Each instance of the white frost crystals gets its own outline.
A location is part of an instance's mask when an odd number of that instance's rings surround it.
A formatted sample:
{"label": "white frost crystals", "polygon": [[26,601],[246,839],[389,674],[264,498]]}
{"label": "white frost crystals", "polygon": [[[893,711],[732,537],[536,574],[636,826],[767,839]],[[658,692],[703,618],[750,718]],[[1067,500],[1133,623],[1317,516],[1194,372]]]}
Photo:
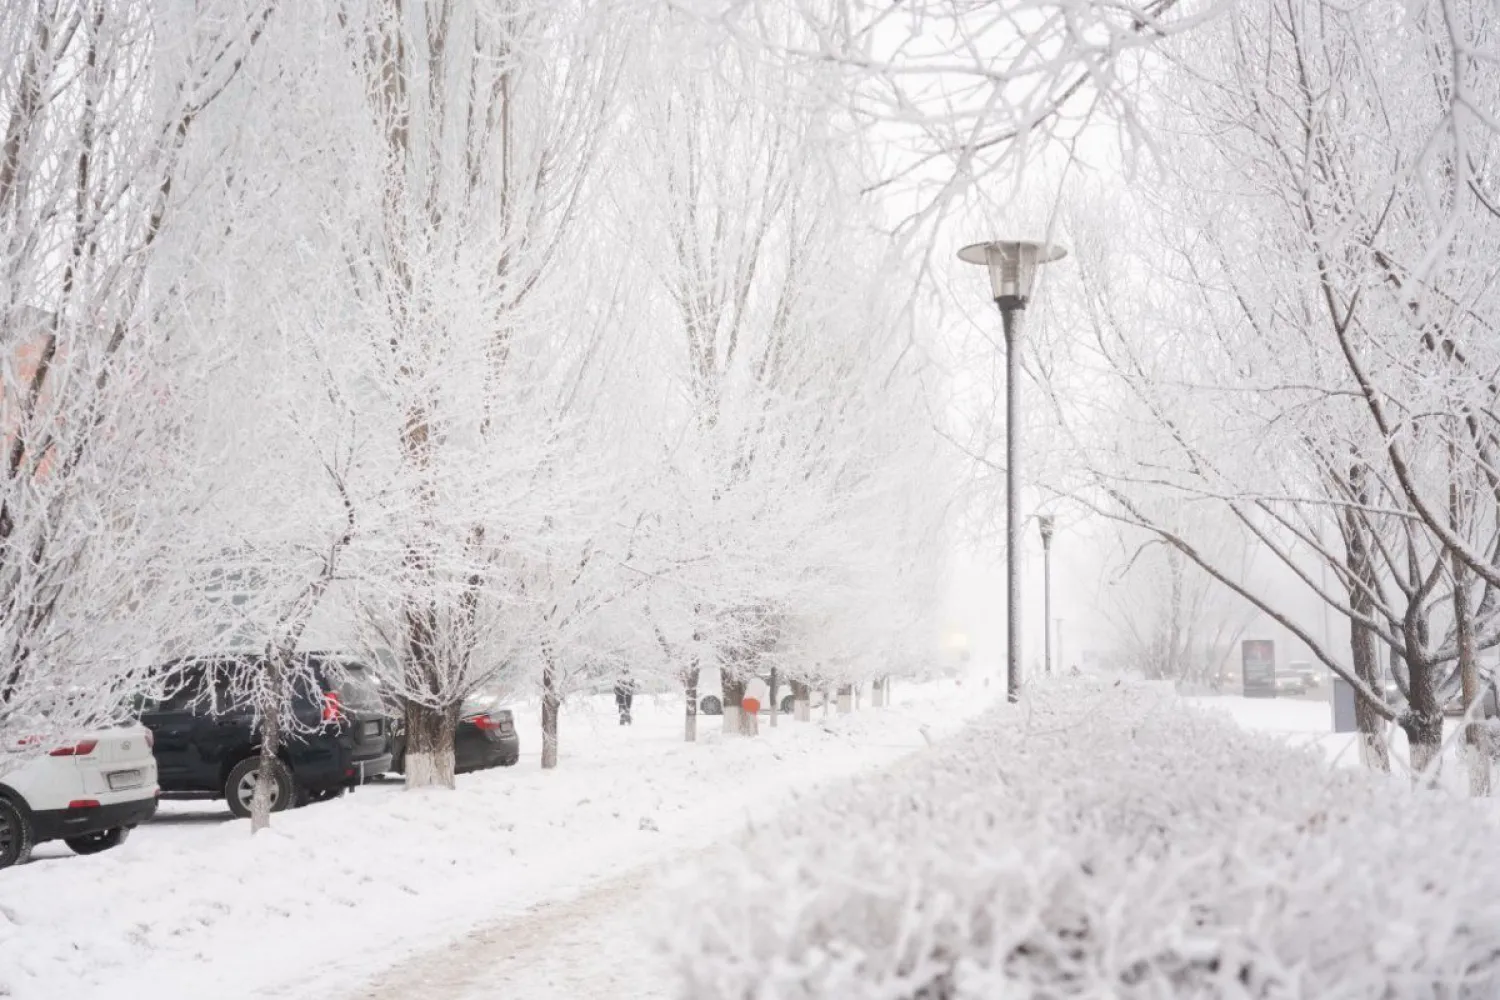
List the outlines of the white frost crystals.
{"label": "white frost crystals", "polygon": [[1500,990],[1500,872],[1489,857],[1500,821],[1466,802],[1361,772],[1332,770],[1321,758],[1236,729],[1153,688],[1080,683],[1038,690],[1026,704],[993,710],[956,740],[910,767],[885,774],[841,796],[808,805],[749,838],[747,849],[686,889],[680,912],[715,912],[716,920],[683,923],[671,942],[684,996],[809,998],[1172,997],[1480,997]]}

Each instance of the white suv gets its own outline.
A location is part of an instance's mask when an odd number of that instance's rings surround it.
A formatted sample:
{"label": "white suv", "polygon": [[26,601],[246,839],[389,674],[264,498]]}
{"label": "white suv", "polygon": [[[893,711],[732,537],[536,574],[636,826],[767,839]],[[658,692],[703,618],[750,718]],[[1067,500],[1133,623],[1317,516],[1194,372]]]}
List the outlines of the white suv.
{"label": "white suv", "polygon": [[119,845],[134,827],[152,818],[157,808],[157,773],[150,731],[141,726],[93,730],[37,756],[34,740],[0,751],[0,869],[26,861],[34,844],[62,838],[77,854],[93,854]]}

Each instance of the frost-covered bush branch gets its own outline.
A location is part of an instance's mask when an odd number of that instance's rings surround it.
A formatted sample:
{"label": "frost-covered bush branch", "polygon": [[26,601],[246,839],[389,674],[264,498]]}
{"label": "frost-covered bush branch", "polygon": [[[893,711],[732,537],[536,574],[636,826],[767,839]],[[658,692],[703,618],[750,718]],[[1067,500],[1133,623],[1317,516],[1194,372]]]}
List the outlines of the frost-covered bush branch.
{"label": "frost-covered bush branch", "polygon": [[832,796],[806,801],[746,836],[743,851],[716,861],[679,890],[677,904],[711,916],[675,927],[669,941],[683,997],[977,998],[1010,995],[1150,997],[1389,997],[1395,983],[1402,997],[1486,996],[1500,986],[1500,886],[1483,859],[1496,819],[1457,800],[1362,772],[1331,768],[1321,754],[1246,733],[1231,720],[1185,706],[1164,688],[1078,681],[1035,689],[1026,705],[997,708],[930,756]]}

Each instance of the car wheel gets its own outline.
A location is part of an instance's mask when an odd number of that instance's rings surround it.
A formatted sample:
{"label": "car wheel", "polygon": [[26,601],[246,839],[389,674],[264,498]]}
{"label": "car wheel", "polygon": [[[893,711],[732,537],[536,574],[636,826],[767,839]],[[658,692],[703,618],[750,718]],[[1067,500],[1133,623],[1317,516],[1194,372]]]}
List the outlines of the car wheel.
{"label": "car wheel", "polygon": [[97,833],[78,837],[65,838],[65,843],[75,853],[81,855],[92,855],[118,846],[124,842],[130,833],[127,827],[118,827]]}
{"label": "car wheel", "polygon": [[[256,788],[260,757],[251,757],[241,762],[232,769],[225,783],[224,794],[231,813],[239,818],[248,818],[251,814],[251,806]],[[271,770],[272,785],[270,789],[272,813],[290,808],[295,797],[294,783],[291,775],[285,764],[279,760],[273,760]]]}
{"label": "car wheel", "polygon": [[781,700],[780,707],[782,714],[791,714],[795,708],[795,698],[791,695],[787,695]]}
{"label": "car wheel", "polygon": [[715,696],[706,696],[701,700],[700,707],[702,714],[712,716],[723,715],[723,708],[721,700]]}
{"label": "car wheel", "polygon": [[507,757],[500,760],[499,762],[499,766],[508,767],[516,765],[519,759],[518,753],[516,756]]}
{"label": "car wheel", "polygon": [[5,798],[0,798],[0,869],[23,863],[29,859],[33,845],[33,832],[27,818],[16,804]]}

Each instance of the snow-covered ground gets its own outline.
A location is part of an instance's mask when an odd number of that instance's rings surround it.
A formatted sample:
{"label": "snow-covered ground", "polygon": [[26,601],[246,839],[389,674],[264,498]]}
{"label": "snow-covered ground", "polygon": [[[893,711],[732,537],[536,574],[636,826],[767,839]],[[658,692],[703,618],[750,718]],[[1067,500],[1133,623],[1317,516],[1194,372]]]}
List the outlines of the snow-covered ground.
{"label": "snow-covered ground", "polygon": [[[1183,699],[1189,704],[1212,711],[1226,713],[1244,728],[1282,737],[1291,746],[1320,748],[1330,761],[1340,766],[1358,767],[1361,763],[1355,733],[1334,733],[1331,702],[1326,699],[1304,699],[1288,698],[1252,699],[1236,696],[1203,696]],[[1445,724],[1444,778],[1458,781],[1462,771],[1459,757],[1458,720],[1449,718]],[[1407,741],[1399,726],[1389,725],[1386,735],[1394,770],[1403,774],[1408,770],[1410,757]]]}
{"label": "snow-covered ground", "polygon": [[374,786],[336,802],[276,815],[271,832],[253,838],[216,803],[167,804],[160,820],[139,830],[123,848],[91,858],[71,857],[63,847],[40,848],[36,863],[0,874],[0,997],[28,1000],[350,997],[405,997],[401,982],[432,982],[435,968],[456,978],[449,993],[423,992],[436,1000],[515,982],[528,988],[506,995],[576,997],[565,983],[547,987],[556,949],[581,933],[580,953],[595,953],[601,917],[620,921],[614,904],[629,895],[627,921],[638,916],[658,871],[776,814],[793,793],[888,764],[961,725],[991,701],[992,690],[948,683],[918,687],[896,684],[896,706],[800,725],[787,721],[754,739],[722,739],[717,719],[703,719],[700,744],[683,744],[678,699],[637,699],[635,726],[618,727],[608,699],[593,699],[563,712],[561,768],[541,773],[533,711],[522,717],[523,758],[514,768],[461,777],[458,792],[405,793],[398,785]]}

